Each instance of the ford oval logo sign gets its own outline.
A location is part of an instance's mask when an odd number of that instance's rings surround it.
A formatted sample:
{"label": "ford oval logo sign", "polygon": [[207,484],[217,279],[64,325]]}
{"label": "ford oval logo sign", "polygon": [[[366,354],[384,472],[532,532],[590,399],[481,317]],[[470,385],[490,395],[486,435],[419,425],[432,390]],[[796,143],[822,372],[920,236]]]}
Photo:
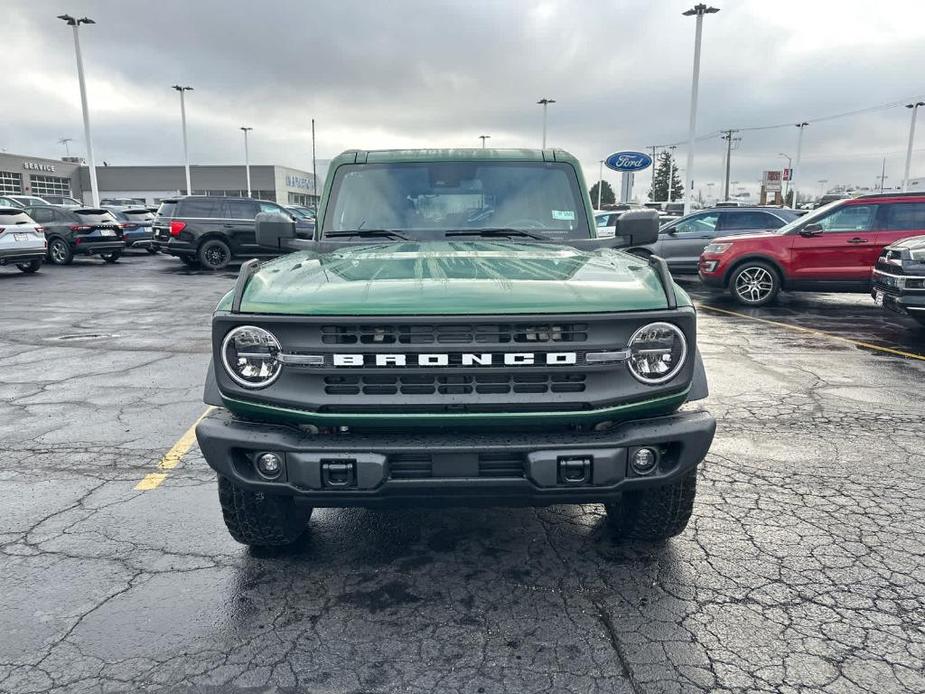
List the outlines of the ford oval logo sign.
{"label": "ford oval logo sign", "polygon": [[652,163],[652,158],[645,153],[633,151],[621,151],[610,155],[605,161],[605,165],[612,170],[624,172],[635,172],[643,170],[649,167]]}

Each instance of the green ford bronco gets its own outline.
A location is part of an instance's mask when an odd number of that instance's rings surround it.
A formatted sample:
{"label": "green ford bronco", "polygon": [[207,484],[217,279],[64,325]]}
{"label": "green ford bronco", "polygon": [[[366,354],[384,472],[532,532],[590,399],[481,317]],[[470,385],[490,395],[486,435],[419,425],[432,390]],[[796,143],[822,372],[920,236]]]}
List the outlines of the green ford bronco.
{"label": "green ford bronco", "polygon": [[314,507],[393,506],[604,504],[611,524],[621,536],[659,542],[683,531],[693,510],[697,468],[712,443],[716,422],[706,411],[681,406],[707,396],[706,377],[696,345],[696,314],[687,293],[673,283],[663,259],[643,259],[617,249],[656,240],[657,214],[649,209],[622,214],[613,238],[596,238],[592,207],[578,160],[561,150],[466,150],[348,151],[333,160],[320,203],[314,239],[297,239],[291,221],[268,213],[257,218],[258,244],[289,253],[269,262],[243,264],[234,289],[220,301],[212,320],[213,350],[204,399],[216,408],[197,426],[197,439],[208,463],[218,474],[219,498],[227,528],[237,541],[255,546],[292,544],[302,536]]}

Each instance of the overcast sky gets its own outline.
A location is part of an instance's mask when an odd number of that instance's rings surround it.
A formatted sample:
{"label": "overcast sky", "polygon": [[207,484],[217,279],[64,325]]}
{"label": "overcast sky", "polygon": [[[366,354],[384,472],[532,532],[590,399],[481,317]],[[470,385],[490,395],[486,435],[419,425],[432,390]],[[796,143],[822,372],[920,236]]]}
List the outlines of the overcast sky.
{"label": "overcast sky", "polygon": [[[63,12],[95,19],[81,34],[97,160],[117,164],[174,164],[183,162],[178,99],[170,84],[193,85],[187,101],[191,161],[203,164],[243,161],[242,125],[251,126],[251,162],[311,169],[310,118],[316,118],[319,159],[349,148],[479,146],[478,134],[491,134],[491,146],[539,147],[541,135],[541,96],[558,100],[549,110],[549,145],[568,149],[582,160],[589,183],[597,177],[598,161],[613,151],[686,140],[695,20],[680,14],[693,0],[466,0],[315,1],[282,0],[118,0],[5,0],[3,117],[0,121],[0,148],[13,153],[58,157],[65,153],[59,138],[72,136],[71,153],[85,152],[71,29],[54,17]],[[911,114],[902,105],[837,119],[814,119],[925,95],[925,1],[883,0],[877,3],[842,0],[717,0],[720,12],[705,19],[697,133],[706,136],[724,128],[746,128],[807,120],[801,176],[804,191],[818,191],[819,181],[873,186],[885,155],[888,185],[900,182]],[[797,128],[744,131],[732,159],[732,180],[754,187],[763,170],[785,165],[779,151],[795,156]],[[700,140],[696,148],[696,187],[722,182],[722,141],[714,137]],[[925,122],[921,124],[911,175],[925,177]],[[645,192],[648,177],[638,176],[636,193]],[[675,150],[683,167],[687,146]],[[605,175],[616,186],[618,173]]]}

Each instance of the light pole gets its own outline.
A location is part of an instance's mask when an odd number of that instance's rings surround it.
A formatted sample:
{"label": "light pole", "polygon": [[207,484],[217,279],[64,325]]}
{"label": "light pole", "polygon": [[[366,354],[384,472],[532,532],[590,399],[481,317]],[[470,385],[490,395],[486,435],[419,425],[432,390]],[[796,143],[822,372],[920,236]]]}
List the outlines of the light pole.
{"label": "light pole", "polygon": [[719,12],[719,8],[709,7],[703,3],[699,3],[692,8],[682,13],[685,16],[696,16],[695,44],[694,55],[690,110],[688,146],[686,168],[686,179],[687,183],[684,193],[684,214],[690,213],[694,184],[694,145],[696,126],[696,114],[699,82],[700,60],[703,18],[704,14],[713,14]]}
{"label": "light pole", "polygon": [[676,149],[676,145],[671,145],[666,149],[670,150],[668,181],[668,202],[673,202],[673,184],[674,162],[674,150]]}
{"label": "light pole", "polygon": [[917,109],[921,106],[925,106],[925,102],[919,101],[905,106],[911,110],[911,119],[906,157],[902,187],[902,192],[907,192],[911,163],[916,122]]}
{"label": "light pole", "polygon": [[80,24],[95,24],[94,20],[84,17],[78,19],[66,14],[62,14],[57,17],[66,22],[73,30],[79,84],[87,153],[91,189],[92,205],[98,208],[100,201],[91,136],[91,131],[82,58],[80,47],[78,28]]}
{"label": "light pole", "polygon": [[543,117],[542,140],[542,149],[546,149],[547,133],[547,124],[548,108],[549,104],[557,103],[554,99],[544,98],[543,98],[536,103],[543,106]]}
{"label": "light pole", "polygon": [[192,195],[188,147],[186,117],[184,92],[193,90],[192,86],[186,86],[174,85],[171,87],[179,92],[180,98],[181,113],[182,133],[184,152],[185,171],[187,195]]}
{"label": "light pole", "polygon": [[64,144],[66,151],[66,156],[68,157],[70,156],[69,151],[69,147],[68,143],[74,139],[72,138],[61,137],[58,141],[59,144]]}
{"label": "light pole", "polygon": [[251,188],[251,180],[249,166],[248,136],[248,132],[254,128],[242,126],[240,129],[243,131],[244,135],[245,166],[247,191],[247,196],[248,198],[252,197]]}
{"label": "light pole", "polygon": [[828,181],[828,179],[820,179],[817,181],[820,185],[820,196],[821,198],[824,194],[825,190],[825,185]]}
{"label": "light pole", "polygon": [[792,162],[792,158],[788,155],[784,153],[779,153],[778,156],[785,158],[788,162],[788,173],[787,188],[782,191],[783,196],[784,206],[786,206],[787,202],[787,197],[788,191],[790,187],[789,182],[789,174],[792,174],[792,170],[791,166]]}
{"label": "light pole", "polygon": [[602,193],[603,183],[603,170],[604,160],[599,160],[599,179],[598,184],[597,205],[597,209],[600,210],[601,208]]}
{"label": "light pole", "polygon": [[793,191],[794,205],[795,207],[798,193],[795,183],[797,170],[800,168],[802,145],[804,128],[810,124],[807,122],[795,123],[795,127],[799,128],[799,130],[795,160],[795,164],[791,170],[791,176],[789,188]]}
{"label": "light pole", "polygon": [[481,139],[482,143],[482,149],[486,149],[486,140],[491,138],[491,136],[489,135],[480,135],[479,138]]}

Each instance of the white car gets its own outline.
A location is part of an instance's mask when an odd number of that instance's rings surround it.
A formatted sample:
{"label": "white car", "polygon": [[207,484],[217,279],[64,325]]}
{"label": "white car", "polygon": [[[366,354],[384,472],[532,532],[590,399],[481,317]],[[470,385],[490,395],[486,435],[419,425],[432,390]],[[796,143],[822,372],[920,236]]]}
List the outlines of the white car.
{"label": "white car", "polygon": [[6,196],[24,207],[39,205],[47,205],[50,203],[43,198],[37,196],[21,195],[9,195]]}
{"label": "white car", "polygon": [[33,220],[23,209],[10,207],[0,207],[0,266],[15,264],[20,271],[27,273],[34,273],[41,267],[47,250],[47,246],[44,229]]}

